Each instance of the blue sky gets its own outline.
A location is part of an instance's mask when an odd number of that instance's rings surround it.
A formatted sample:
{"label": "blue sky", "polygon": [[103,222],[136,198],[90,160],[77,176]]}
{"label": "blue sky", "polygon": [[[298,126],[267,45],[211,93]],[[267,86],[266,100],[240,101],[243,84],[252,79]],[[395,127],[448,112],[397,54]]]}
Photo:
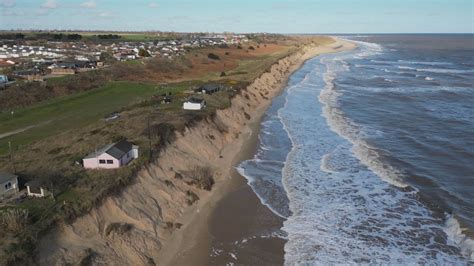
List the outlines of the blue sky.
{"label": "blue sky", "polygon": [[94,30],[125,30],[130,31],[153,30],[189,32],[200,31],[220,32],[224,31],[245,32],[312,33],[465,33],[474,33],[473,6],[474,0],[282,0],[278,1],[266,0],[159,0],[155,1],[137,0],[0,0],[1,15],[0,20],[0,29],[71,29]]}

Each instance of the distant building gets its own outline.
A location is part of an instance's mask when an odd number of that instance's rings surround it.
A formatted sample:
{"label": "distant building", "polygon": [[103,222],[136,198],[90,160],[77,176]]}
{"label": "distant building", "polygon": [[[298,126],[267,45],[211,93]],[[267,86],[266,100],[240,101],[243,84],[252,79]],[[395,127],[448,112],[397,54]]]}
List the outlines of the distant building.
{"label": "distant building", "polygon": [[8,81],[8,77],[5,75],[0,75],[0,84],[5,83],[9,82]]}
{"label": "distant building", "polygon": [[34,180],[25,184],[27,188],[27,195],[31,197],[43,197],[47,196],[47,190],[45,185],[39,180]]}
{"label": "distant building", "polygon": [[204,99],[201,99],[192,97],[183,103],[183,109],[186,110],[201,110],[206,107],[206,103]]}
{"label": "distant building", "polygon": [[54,64],[50,67],[51,69],[51,74],[54,75],[73,75],[77,73],[78,69],[77,65],[74,63],[56,63],[58,64]]}
{"label": "distant building", "polygon": [[12,174],[0,172],[0,197],[7,196],[5,195],[13,194],[19,191],[18,184],[18,176]]}
{"label": "distant building", "polygon": [[13,76],[16,78],[25,80],[30,81],[43,81],[43,76],[41,72],[37,69],[31,69],[27,70],[23,70],[15,71],[13,72]]}
{"label": "distant building", "polygon": [[97,151],[90,154],[83,159],[83,164],[84,168],[89,169],[95,169],[99,168],[108,169],[112,169],[119,168],[126,165],[134,159],[138,158],[138,146],[134,145],[126,140],[123,140],[116,143],[108,145]]}
{"label": "distant building", "polygon": [[214,84],[206,84],[194,90],[194,92],[199,93],[205,94],[209,94],[209,95],[220,91],[222,89],[220,85]]}

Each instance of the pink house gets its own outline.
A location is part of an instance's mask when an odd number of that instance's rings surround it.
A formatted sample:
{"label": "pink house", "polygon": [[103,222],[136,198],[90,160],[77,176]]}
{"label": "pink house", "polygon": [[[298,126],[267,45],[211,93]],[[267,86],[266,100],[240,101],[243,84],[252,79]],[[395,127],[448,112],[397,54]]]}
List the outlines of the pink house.
{"label": "pink house", "polygon": [[108,169],[114,169],[119,168],[127,164],[134,159],[138,158],[138,146],[134,145],[126,140],[122,140],[116,143],[111,144],[95,152],[90,154],[83,159],[83,164],[84,168],[89,169],[95,169],[99,168]]}

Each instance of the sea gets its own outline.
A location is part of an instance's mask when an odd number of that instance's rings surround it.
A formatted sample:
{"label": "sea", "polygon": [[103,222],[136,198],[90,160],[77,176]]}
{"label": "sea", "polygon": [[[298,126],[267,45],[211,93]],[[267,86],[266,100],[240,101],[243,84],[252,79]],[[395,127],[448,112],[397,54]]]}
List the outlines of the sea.
{"label": "sea", "polygon": [[262,203],[285,220],[279,236],[285,239],[285,265],[366,264],[391,264],[468,265],[474,263],[474,35],[428,35],[355,35],[338,37],[355,42],[358,46],[355,50],[319,56],[309,60],[291,76],[287,87],[281,95],[275,99],[263,118],[258,151],[254,158],[241,163],[238,168]]}

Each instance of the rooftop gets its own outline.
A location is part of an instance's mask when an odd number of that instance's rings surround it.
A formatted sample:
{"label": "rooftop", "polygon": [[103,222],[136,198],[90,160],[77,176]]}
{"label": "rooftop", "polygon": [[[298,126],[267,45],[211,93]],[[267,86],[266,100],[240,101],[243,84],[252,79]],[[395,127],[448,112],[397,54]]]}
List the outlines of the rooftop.
{"label": "rooftop", "polygon": [[18,177],[17,175],[12,174],[8,173],[0,172],[0,183],[4,183]]}
{"label": "rooftop", "polygon": [[117,159],[121,158],[133,148],[133,144],[129,142],[126,140],[122,140],[116,143],[110,144],[92,153],[85,157],[85,159],[90,158],[94,158],[104,153],[106,153]]}

